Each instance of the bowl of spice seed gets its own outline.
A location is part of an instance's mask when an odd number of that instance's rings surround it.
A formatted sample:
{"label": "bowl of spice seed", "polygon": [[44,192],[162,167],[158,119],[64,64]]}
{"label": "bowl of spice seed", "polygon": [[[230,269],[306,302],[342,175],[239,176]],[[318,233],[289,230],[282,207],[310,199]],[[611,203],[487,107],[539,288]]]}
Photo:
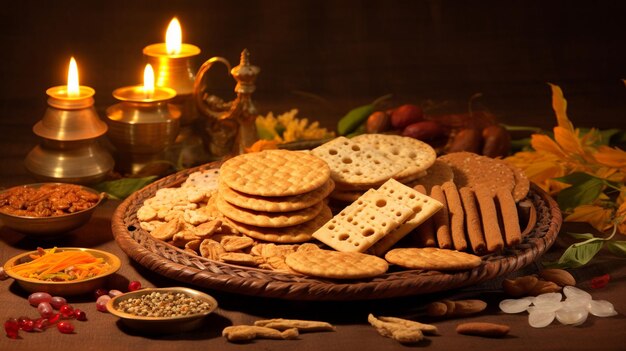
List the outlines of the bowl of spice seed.
{"label": "bowl of spice seed", "polygon": [[181,287],[171,287],[169,288],[147,288],[123,294],[115,297],[108,301],[107,306],[108,312],[120,318],[121,322],[128,327],[137,330],[150,333],[172,333],[189,331],[197,328],[202,325],[203,319],[214,311],[218,305],[216,300],[208,294],[192,289]]}

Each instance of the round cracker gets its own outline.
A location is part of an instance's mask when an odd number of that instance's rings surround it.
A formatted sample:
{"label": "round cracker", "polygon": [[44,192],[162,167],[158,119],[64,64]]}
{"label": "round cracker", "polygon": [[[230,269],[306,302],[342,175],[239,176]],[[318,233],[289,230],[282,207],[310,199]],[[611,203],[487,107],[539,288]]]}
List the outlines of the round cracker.
{"label": "round cracker", "polygon": [[439,157],[439,159],[447,164],[452,168],[454,176],[454,182],[458,188],[469,187],[475,189],[480,187],[486,189],[491,197],[495,197],[499,189],[504,189],[512,192],[515,185],[515,180],[513,172],[504,162],[485,156],[478,155],[470,152],[455,152]]}
{"label": "round cracker", "polygon": [[240,232],[252,238],[264,241],[278,243],[299,243],[311,240],[313,233],[332,218],[332,213],[330,209],[327,205],[323,205],[322,209],[316,217],[309,221],[293,226],[277,228],[267,228],[249,225],[231,220],[228,222],[236,229]]}
{"label": "round cracker", "polygon": [[325,278],[338,279],[357,279],[374,277],[385,273],[388,268],[388,263],[384,260],[376,256],[354,252],[343,252],[319,249],[321,250],[300,251],[287,255],[285,262],[292,269],[306,275]]}
{"label": "round cracker", "polygon": [[432,166],[437,157],[436,152],[429,144],[414,138],[389,134],[362,134],[351,139],[361,145],[366,145],[374,148],[384,153],[389,158],[396,162],[404,164],[405,168],[392,177],[396,179],[410,178],[426,170]]}
{"label": "round cracker", "polygon": [[385,255],[385,259],[390,263],[411,269],[434,270],[442,271],[471,269],[480,266],[482,261],[480,257],[475,255],[454,250],[442,249],[429,247],[427,248],[398,248],[388,251]]}
{"label": "round cracker", "polygon": [[227,184],[230,188],[249,195],[270,196],[286,196],[297,195],[312,191],[320,187],[327,182],[330,176],[329,166],[321,159],[308,153],[285,150],[266,150],[260,152],[238,155],[224,162],[220,169],[220,180]]}
{"label": "round cracker", "polygon": [[237,191],[229,187],[224,183],[220,183],[219,188],[220,195],[227,201],[232,204],[243,208],[257,211],[274,212],[288,212],[303,209],[311,206],[327,197],[334,188],[334,182],[330,179],[319,188],[303,194],[283,197],[268,197],[252,195],[248,195]]}
{"label": "round cracker", "polygon": [[426,190],[428,194],[434,185],[438,185],[440,186],[447,182],[453,181],[454,175],[452,168],[447,164],[441,160],[437,159],[431,167],[427,170],[427,174],[423,177],[417,179],[409,183],[410,186],[414,187],[418,185],[422,185]]}
{"label": "round cracker", "polygon": [[322,209],[323,202],[320,202],[310,207],[296,211],[284,212],[266,212],[249,210],[238,207],[227,202],[222,197],[218,195],[215,200],[215,204],[220,212],[226,217],[241,223],[262,227],[285,227],[300,224],[310,220],[317,216]]}
{"label": "round cracker", "polygon": [[505,161],[501,161],[506,165],[512,170],[514,176],[515,184],[513,190],[513,197],[516,203],[522,200],[527,196],[530,189],[530,182],[528,178],[524,172],[519,168]]}

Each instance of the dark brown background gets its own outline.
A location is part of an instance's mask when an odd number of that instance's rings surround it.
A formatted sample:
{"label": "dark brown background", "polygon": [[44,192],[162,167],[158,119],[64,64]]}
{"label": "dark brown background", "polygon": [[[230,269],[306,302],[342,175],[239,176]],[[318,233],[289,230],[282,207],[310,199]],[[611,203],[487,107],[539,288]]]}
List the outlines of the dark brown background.
{"label": "dark brown background", "polygon": [[[184,41],[199,46],[203,51],[196,61],[196,67],[212,56],[223,56],[234,62],[243,48],[250,48],[253,62],[262,68],[256,101],[262,111],[299,106],[307,116],[332,121],[356,105],[367,103],[382,95],[393,93],[398,102],[450,101],[462,107],[473,93],[483,93],[482,103],[507,121],[523,123],[527,120],[548,127],[553,123],[546,81],[561,85],[570,103],[570,114],[576,125],[608,127],[618,123],[625,126],[626,88],[620,79],[626,78],[626,51],[623,21],[626,5],[623,1],[465,1],[433,0],[405,1],[181,1],[147,0],[63,1],[13,1],[3,3],[0,15],[0,42],[2,46],[0,97],[4,104],[14,104],[16,99],[25,99],[44,110],[46,88],[65,83],[68,59],[73,54],[78,60],[82,84],[96,88],[97,106],[101,109],[113,103],[111,91],[119,86],[140,83],[144,63],[141,51],[145,45],[163,41],[166,26],[174,15],[182,22]],[[232,83],[216,82],[213,87],[231,92]],[[18,117],[6,114],[6,105],[0,114],[2,121]],[[19,117],[36,121],[41,115]],[[312,98],[297,92],[312,94],[323,100]]]}

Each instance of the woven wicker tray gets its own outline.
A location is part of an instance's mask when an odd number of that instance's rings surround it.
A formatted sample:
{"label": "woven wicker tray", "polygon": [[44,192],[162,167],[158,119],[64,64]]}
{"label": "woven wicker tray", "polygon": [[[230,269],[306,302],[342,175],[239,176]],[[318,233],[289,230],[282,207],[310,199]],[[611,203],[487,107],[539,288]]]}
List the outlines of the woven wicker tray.
{"label": "woven wicker tray", "polygon": [[536,208],[537,222],[521,244],[500,254],[483,256],[484,264],[474,270],[449,273],[413,270],[396,270],[372,279],[341,281],[314,278],[298,275],[223,263],[190,254],[162,241],[153,239],[149,234],[140,228],[136,213],[145,200],[153,196],[159,188],[179,186],[192,172],[218,167],[218,164],[208,164],[180,172],[160,180],[131,195],[117,208],[112,220],[112,230],[117,243],[127,255],[148,269],[169,278],[201,287],[242,294],[294,300],[358,300],[387,298],[430,293],[472,285],[510,273],[530,264],[548,250],[555,240],[562,221],[561,214],[555,201],[534,184],[528,196]]}

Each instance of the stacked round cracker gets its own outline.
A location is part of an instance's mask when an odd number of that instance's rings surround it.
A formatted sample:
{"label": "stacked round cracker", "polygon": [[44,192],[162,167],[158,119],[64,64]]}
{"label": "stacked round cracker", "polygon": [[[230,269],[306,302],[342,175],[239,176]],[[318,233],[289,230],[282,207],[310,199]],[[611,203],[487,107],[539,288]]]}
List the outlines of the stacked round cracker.
{"label": "stacked round cracker", "polygon": [[405,184],[412,182],[425,175],[436,159],[436,152],[431,146],[414,138],[384,134],[363,134],[350,139],[343,137],[336,138],[314,149],[311,153],[327,162],[330,168],[331,176],[336,186],[330,197],[336,200],[350,202],[354,201],[370,189],[378,187],[389,179],[395,179]]}
{"label": "stacked round cracker", "polygon": [[334,183],[330,177],[330,170],[326,162],[315,156],[301,152],[285,150],[267,150],[261,152],[240,155],[226,161],[220,168],[220,182],[216,204],[218,209],[238,231],[258,240],[280,243],[298,243],[310,240],[312,234],[332,217],[331,212],[324,200],[334,188]]}

